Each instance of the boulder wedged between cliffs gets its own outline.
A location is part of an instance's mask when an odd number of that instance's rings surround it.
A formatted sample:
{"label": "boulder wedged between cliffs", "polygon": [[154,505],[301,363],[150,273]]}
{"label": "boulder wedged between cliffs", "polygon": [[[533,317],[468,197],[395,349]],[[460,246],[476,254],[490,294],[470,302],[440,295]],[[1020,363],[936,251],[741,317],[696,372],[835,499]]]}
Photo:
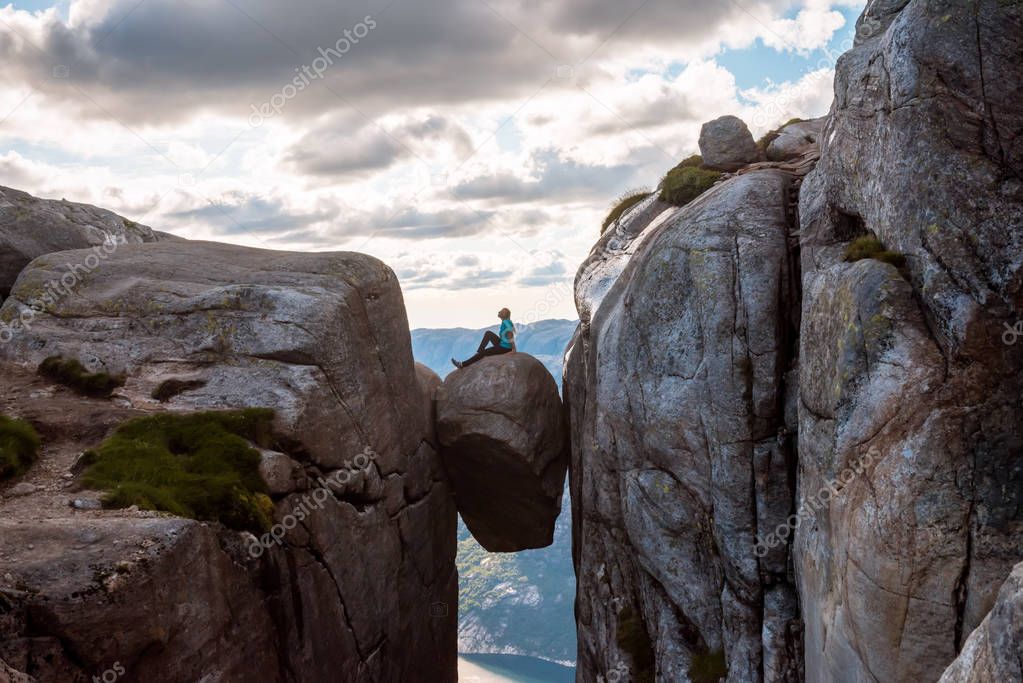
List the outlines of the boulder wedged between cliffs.
{"label": "boulder wedged between cliffs", "polygon": [[457,508],[471,533],[482,546],[491,552],[508,552],[545,547],[552,543],[555,522],[561,510],[561,501],[568,464],[568,442],[565,415],[554,378],[538,360],[525,353],[513,353],[485,360],[450,375],[436,391],[437,432],[443,461],[455,494]]}

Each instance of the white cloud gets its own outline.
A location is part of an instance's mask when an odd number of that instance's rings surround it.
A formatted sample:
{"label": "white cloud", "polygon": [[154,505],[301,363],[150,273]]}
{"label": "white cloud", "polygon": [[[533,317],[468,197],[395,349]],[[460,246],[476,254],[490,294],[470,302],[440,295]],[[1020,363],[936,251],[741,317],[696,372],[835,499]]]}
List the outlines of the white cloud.
{"label": "white cloud", "polygon": [[[436,318],[492,312],[494,297],[512,299],[521,310],[547,287],[571,282],[576,267],[591,246],[610,201],[628,188],[653,185],[679,159],[695,151],[701,123],[729,112],[745,118],[757,134],[790,117],[824,114],[831,100],[832,64],[807,61],[805,72],[740,92],[735,75],[715,59],[722,49],[762,44],[797,56],[826,44],[845,21],[836,9],[856,2],[765,0],[738,5],[687,0],[652,0],[622,26],[632,8],[616,0],[490,1],[501,17],[476,0],[398,3],[384,13],[376,0],[310,0],[299,13],[286,4],[260,0],[244,5],[252,20],[226,4],[191,0],[74,0],[66,23],[55,10],[36,14],[0,7],[0,52],[5,64],[0,97],[0,182],[43,196],[95,203],[155,227],[191,237],[300,250],[359,249],[379,256],[401,274],[410,305],[427,306]],[[250,125],[251,104],[266,101],[344,29],[374,12],[379,26],[314,84],[256,129]],[[455,289],[473,303],[452,312],[436,303]],[[67,65],[67,79],[52,69]],[[558,312],[570,316],[570,300]]]}

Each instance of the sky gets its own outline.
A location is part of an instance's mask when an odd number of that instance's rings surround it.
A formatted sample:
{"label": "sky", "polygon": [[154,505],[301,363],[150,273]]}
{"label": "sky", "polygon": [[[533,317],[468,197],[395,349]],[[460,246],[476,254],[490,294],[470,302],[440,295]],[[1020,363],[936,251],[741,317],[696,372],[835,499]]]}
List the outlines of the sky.
{"label": "sky", "polygon": [[380,258],[394,270],[402,284],[411,327],[480,327],[494,323],[497,309],[508,306],[517,322],[576,317],[572,293],[575,271],[597,239],[603,218],[619,196],[634,189],[653,189],[666,171],[696,150],[701,123],[725,114],[740,115],[758,136],[790,118],[823,116],[830,108],[835,60],[850,47],[863,0],[303,0],[18,0],[0,7],[0,183],[44,197],[97,204],[143,224],[182,236],[292,251],[361,251]]}

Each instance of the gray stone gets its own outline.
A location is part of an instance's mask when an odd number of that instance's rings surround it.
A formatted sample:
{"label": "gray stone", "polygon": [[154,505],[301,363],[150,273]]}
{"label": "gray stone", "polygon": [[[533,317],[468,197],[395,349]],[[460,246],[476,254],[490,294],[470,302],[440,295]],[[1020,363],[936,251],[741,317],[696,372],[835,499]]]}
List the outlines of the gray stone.
{"label": "gray stone", "polygon": [[738,117],[727,115],[703,124],[699,139],[700,152],[703,158],[704,166],[721,171],[734,171],[748,164],[758,161],[760,157],[760,152],[753,137],[746,124]]}
{"label": "gray stone", "polygon": [[583,322],[571,348],[566,375],[566,401],[571,412],[573,534],[578,585],[579,679],[604,680],[624,666],[635,681],[656,672],[656,680],[689,681],[693,661],[722,652],[732,681],[755,681],[766,668],[775,680],[796,680],[799,633],[794,586],[788,578],[785,552],[772,564],[761,564],[754,552],[756,529],[783,523],[794,494],[786,474],[794,457],[793,443],[778,444],[778,430],[786,426],[784,377],[794,359],[790,340],[797,300],[792,261],[789,256],[786,205],[791,176],[774,169],[741,174],[715,187],[686,208],[668,208],[651,203],[632,214],[614,234],[600,241],[577,275],[577,297]]}
{"label": "gray stone", "polygon": [[1023,679],[1023,591],[1023,564],[1018,564],[1000,589],[995,605],[981,624],[969,637],[959,655],[943,674],[939,683],[1020,683]]}
{"label": "gray stone", "polygon": [[[36,314],[32,324],[0,347],[0,356],[29,374],[49,354],[78,358],[90,368],[126,372],[125,406],[76,400],[83,420],[103,412],[153,412],[152,390],[166,377],[195,377],[207,383],[160,406],[176,411],[262,407],[275,408],[275,452],[264,459],[264,471],[277,497],[275,519],[284,531],[281,543],[254,540],[212,525],[125,510],[97,512],[86,516],[69,509],[40,525],[29,509],[10,507],[0,517],[0,572],[31,588],[18,614],[47,612],[41,621],[0,620],[0,641],[18,652],[0,654],[12,667],[44,680],[71,680],[105,670],[114,661],[138,664],[131,675],[150,681],[456,680],[456,608],[446,620],[430,615],[431,603],[457,604],[455,558],[456,512],[439,457],[429,445],[431,429],[415,370],[402,295],[392,270],[371,257],[349,253],[299,254],[189,241],[120,246],[101,267],[82,275],[72,291]],[[15,321],[42,284],[61,277],[86,251],[44,255],[26,268],[0,311],[1,320]],[[61,434],[65,442],[47,446],[71,457],[96,442],[82,443],[83,429],[64,424],[64,410],[50,410],[45,432]],[[305,491],[291,483],[300,475],[289,460],[339,485]],[[41,673],[39,646],[48,637],[63,645],[49,659],[62,673]],[[118,571],[135,542],[149,549],[144,570]],[[115,546],[78,541],[83,529],[123,541]]]}
{"label": "gray stone", "polygon": [[69,506],[78,510],[99,510],[103,508],[102,500],[100,495],[94,495],[96,496],[74,498],[69,501]]}
{"label": "gray stone", "polygon": [[109,241],[115,245],[158,241],[161,237],[148,227],[132,222],[109,211],[88,205],[64,201],[44,200],[14,189],[0,186],[0,299],[7,296],[21,270],[36,257],[55,252],[100,246]]}
{"label": "gray stone", "polygon": [[415,365],[416,379],[422,393],[422,408],[426,422],[429,426],[428,440],[435,448],[439,445],[436,434],[436,393],[442,382],[440,376],[424,364],[417,362]]}
{"label": "gray stone", "polygon": [[785,126],[779,131],[778,136],[767,146],[766,155],[769,160],[779,162],[791,160],[801,156],[817,146],[820,132],[824,123],[824,118],[798,122]]}
{"label": "gray stone", "polygon": [[306,479],[302,465],[285,454],[260,448],[261,458],[258,471],[266,483],[272,496],[279,496],[291,493],[301,488],[305,488]]}
{"label": "gray stone", "polygon": [[[1023,4],[984,0],[974,5],[942,2],[871,2],[861,20],[857,47],[838,60],[833,110],[821,134],[821,160],[801,190],[803,301],[800,362],[799,475],[802,506],[832,487],[837,491],[796,532],[793,552],[806,630],[806,679],[834,681],[936,681],[994,604],[999,584],[1019,560],[1023,539],[1020,397],[1023,393],[1023,356],[1000,340],[1006,325],[1023,318],[1023,115],[1017,95],[1023,85]],[[879,261],[843,262],[848,242],[869,232],[907,259],[903,273]]]}
{"label": "gray stone", "polygon": [[526,353],[512,353],[487,359],[449,375],[437,392],[437,429],[445,468],[451,480],[459,513],[474,537],[485,548],[496,553],[544,547],[552,544],[555,522],[560,512],[568,461],[567,432],[562,404],[555,380],[541,363]]}
{"label": "gray stone", "polygon": [[[183,519],[70,518],[33,520],[31,525],[5,518],[0,521],[0,551],[4,565],[26,591],[12,594],[5,592],[5,620],[0,626],[0,657],[11,666],[42,681],[86,680],[109,669],[118,661],[130,666],[132,679],[156,681],[212,680],[225,683],[235,680],[273,681],[279,654],[266,599],[257,588],[256,576],[222,550],[216,530]],[[68,658],[69,647],[77,655]]]}
{"label": "gray stone", "polygon": [[10,498],[15,498],[27,496],[41,490],[41,487],[27,482],[20,482],[4,491],[3,496]]}

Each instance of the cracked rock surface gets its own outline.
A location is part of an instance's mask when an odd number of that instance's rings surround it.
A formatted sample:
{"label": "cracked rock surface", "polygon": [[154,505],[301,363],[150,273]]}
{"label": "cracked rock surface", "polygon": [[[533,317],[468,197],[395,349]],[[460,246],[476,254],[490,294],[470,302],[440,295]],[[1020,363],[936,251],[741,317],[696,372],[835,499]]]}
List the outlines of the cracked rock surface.
{"label": "cracked rock surface", "polygon": [[[800,356],[800,505],[830,488],[836,493],[797,529],[793,553],[806,622],[806,680],[851,681],[936,681],[995,603],[999,586],[1019,559],[1023,542],[1023,419],[1023,357],[1001,339],[1005,329],[1023,317],[1023,116],[1018,97],[1023,78],[1023,4],[983,0],[973,3],[871,2],[860,21],[859,42],[838,62],[833,110],[821,133],[821,161],[802,187],[803,326]],[[902,271],[879,261],[843,262],[844,247],[854,238],[870,233],[907,260]],[[867,458],[865,472],[850,466]]]}
{"label": "cracked rock surface", "polygon": [[979,627],[970,635],[959,656],[944,673],[938,683],[973,683],[1014,682],[1023,681],[1023,586],[1023,564],[1018,564],[999,591],[996,603]]}
{"label": "cracked rock surface", "polygon": [[682,209],[649,200],[639,205],[608,230],[578,273],[576,294],[583,321],[570,350],[565,383],[572,428],[572,489],[580,680],[602,680],[626,670],[636,680],[687,681],[708,662],[721,661],[731,681],[756,681],[764,670],[772,681],[798,680],[800,636],[794,586],[783,547],[760,559],[753,554],[757,527],[782,523],[795,495],[788,474],[794,463],[792,411],[786,411],[798,308],[796,260],[791,256],[789,202],[794,175],[766,166],[719,184]]}
{"label": "cracked rock surface", "polygon": [[0,186],[0,301],[7,296],[19,273],[34,258],[49,253],[100,246],[111,237],[119,243],[135,243],[152,242],[172,237],[121,217],[107,210],[85,204],[41,199],[24,192]]}
{"label": "cracked rock surface", "polygon": [[555,380],[540,361],[525,353],[511,353],[482,360],[471,366],[451,373],[436,391],[437,429],[444,464],[451,481],[459,513],[476,540],[490,552],[506,552],[545,547],[552,543],[556,518],[560,515],[568,461],[567,427],[563,408]]}
{"label": "cracked rock surface", "polygon": [[[457,574],[455,570],[456,512],[432,435],[428,398],[417,382],[402,294],[391,270],[371,257],[351,253],[293,254],[210,243],[177,241],[124,246],[0,348],[5,386],[5,413],[30,418],[43,433],[46,450],[25,478],[41,490],[0,504],[0,659],[15,670],[43,681],[90,679],[120,662],[126,681],[455,681],[456,673]],[[251,407],[277,409],[275,452],[265,452],[265,469],[274,481],[275,519],[285,531],[282,543],[259,544],[249,535],[156,513],[72,509],[67,499],[93,494],[65,491],[76,455],[96,443],[124,417],[155,412]],[[77,358],[91,369],[125,373],[128,381],[109,402],[66,396],[63,410],[38,413],[32,407],[68,394],[32,374],[41,359],[56,354]],[[0,316],[10,322],[45,283],[61,276],[82,252],[66,252],[37,259],[21,274]],[[149,396],[166,379],[197,380],[163,404]]]}

